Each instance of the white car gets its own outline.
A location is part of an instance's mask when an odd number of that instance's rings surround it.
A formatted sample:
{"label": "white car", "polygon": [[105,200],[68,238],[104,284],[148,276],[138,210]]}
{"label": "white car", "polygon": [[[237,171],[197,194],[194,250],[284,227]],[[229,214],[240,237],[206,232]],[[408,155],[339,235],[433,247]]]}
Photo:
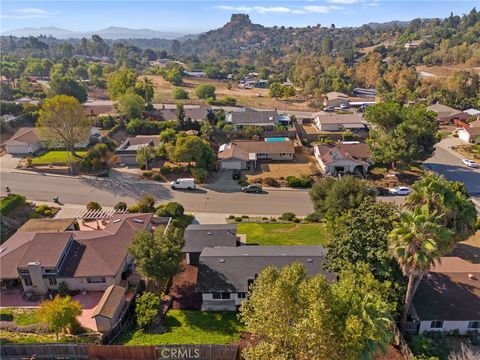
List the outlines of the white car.
{"label": "white car", "polygon": [[479,166],[476,162],[468,159],[462,159],[462,163],[469,167],[474,168],[478,168]]}
{"label": "white car", "polygon": [[339,105],[340,109],[348,109],[349,106],[346,104],[341,104]]}
{"label": "white car", "polygon": [[389,194],[394,195],[401,196],[405,196],[409,194],[410,193],[410,189],[407,187],[396,187],[394,188],[390,188],[389,190]]}
{"label": "white car", "polygon": [[193,178],[180,178],[176,180],[171,182],[170,185],[171,189],[181,189],[194,190],[196,187],[195,183]]}

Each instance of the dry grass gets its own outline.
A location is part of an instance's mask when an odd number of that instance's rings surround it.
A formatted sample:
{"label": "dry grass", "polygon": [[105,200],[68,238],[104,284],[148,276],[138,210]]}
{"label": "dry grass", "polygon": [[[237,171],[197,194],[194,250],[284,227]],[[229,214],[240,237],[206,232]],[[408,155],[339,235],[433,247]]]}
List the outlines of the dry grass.
{"label": "dry grass", "polygon": [[[237,101],[237,105],[256,108],[268,108],[287,109],[304,110],[311,111],[307,104],[307,100],[293,98],[290,100],[276,100],[268,96],[268,89],[244,89],[237,87],[236,83],[232,82],[232,88],[228,90],[228,81],[224,81],[199,78],[184,78],[183,83],[181,87],[189,93],[190,100],[182,100],[181,102],[187,104],[205,104],[205,101],[196,97],[195,93],[195,89],[199,84],[208,83],[216,86],[216,93],[218,100],[227,96],[234,97]],[[176,86],[166,81],[159,75],[149,75],[156,87],[154,103],[169,103],[176,102],[172,96],[172,91]],[[256,94],[262,95],[258,98]]]}
{"label": "dry grass", "polygon": [[418,66],[415,68],[419,71],[430,73],[439,77],[447,77],[451,75],[456,72],[464,70],[471,71],[475,71],[480,73],[480,67],[475,67],[469,66],[465,64],[458,64],[454,65],[450,65],[432,66]]}
{"label": "dry grass", "polygon": [[295,160],[292,162],[281,162],[277,163],[261,164],[261,170],[254,172],[248,173],[247,176],[248,181],[258,178],[262,178],[271,177],[277,179],[282,177],[285,178],[288,176],[311,176],[319,171],[316,160],[313,156],[312,156],[303,152],[295,154]]}
{"label": "dry grass", "polygon": [[460,145],[455,148],[455,152],[456,151],[465,157],[469,159],[477,160],[480,159],[480,145],[474,145],[470,144],[468,145]]}

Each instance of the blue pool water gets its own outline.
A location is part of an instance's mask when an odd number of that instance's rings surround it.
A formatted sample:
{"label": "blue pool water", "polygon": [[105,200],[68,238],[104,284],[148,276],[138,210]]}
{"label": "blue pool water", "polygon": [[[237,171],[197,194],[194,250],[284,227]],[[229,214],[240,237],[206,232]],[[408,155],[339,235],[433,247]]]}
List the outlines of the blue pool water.
{"label": "blue pool water", "polygon": [[284,137],[273,137],[271,138],[264,138],[265,142],[284,142],[289,140],[288,138]]}

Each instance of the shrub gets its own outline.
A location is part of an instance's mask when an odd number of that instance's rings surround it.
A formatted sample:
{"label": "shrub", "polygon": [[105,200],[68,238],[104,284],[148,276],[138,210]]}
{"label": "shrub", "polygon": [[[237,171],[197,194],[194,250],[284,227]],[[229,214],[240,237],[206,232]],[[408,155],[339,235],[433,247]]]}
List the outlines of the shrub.
{"label": "shrub", "polygon": [[157,316],[160,304],[160,298],[154,294],[150,292],[145,292],[137,298],[136,302],[135,311],[138,327],[144,328],[153,323]]}
{"label": "shrub", "polygon": [[167,175],[171,173],[172,171],[171,167],[167,166],[163,166],[161,167],[160,168],[160,173],[163,175]]}
{"label": "shrub", "polygon": [[145,195],[139,200],[137,204],[138,206],[139,212],[144,213],[151,213],[155,211],[155,200],[153,196],[149,194]]}
{"label": "shrub", "polygon": [[6,309],[0,312],[0,321],[6,321],[10,322],[13,321],[14,317],[10,310]]}
{"label": "shrub", "polygon": [[102,209],[99,203],[98,203],[94,201],[89,201],[86,205],[87,210],[100,210]]}
{"label": "shrub", "polygon": [[162,179],[162,176],[158,173],[154,173],[152,176],[152,180],[159,181],[163,180]]}
{"label": "shrub", "polygon": [[480,218],[477,218],[476,226],[477,230],[480,230]]}
{"label": "shrub", "polygon": [[293,212],[286,212],[282,214],[279,218],[282,220],[289,221],[293,221],[296,216]]}
{"label": "shrub", "polygon": [[230,215],[229,214],[228,219],[233,219],[236,217],[234,215]]}
{"label": "shrub", "polygon": [[43,214],[48,217],[50,217],[54,214],[53,213],[50,209],[46,210],[45,210]]}
{"label": "shrub", "polygon": [[57,290],[60,296],[67,296],[70,290],[66,282],[62,281],[58,283]]}
{"label": "shrub", "polygon": [[152,171],[143,171],[142,175],[144,176],[142,177],[146,177],[148,178],[152,177],[153,173]]}
{"label": "shrub", "polygon": [[238,185],[243,186],[248,186],[249,184],[249,182],[247,180],[243,179],[237,181]]}
{"label": "shrub", "polygon": [[127,204],[124,202],[118,202],[116,205],[115,203],[114,210],[119,211],[123,211],[127,210]]}
{"label": "shrub", "polygon": [[199,99],[206,99],[211,98],[215,99],[215,86],[214,86],[210,84],[201,84],[196,87],[195,93]]}
{"label": "shrub", "polygon": [[4,198],[5,199],[0,200],[0,214],[5,215],[7,215],[16,208],[25,204],[26,204],[26,198],[23,196],[16,194],[9,194],[9,195]]}
{"label": "shrub", "polygon": [[289,176],[286,179],[290,187],[295,187],[308,188],[312,186],[312,180],[311,178],[302,176],[303,177]]}
{"label": "shrub", "polygon": [[182,216],[184,213],[184,207],[180,204],[177,202],[170,202],[165,205],[165,210],[169,215],[170,216],[175,218],[178,217]]}
{"label": "shrub", "polygon": [[262,220],[266,221],[267,219],[268,221],[268,217],[262,217]]}
{"label": "shrub", "polygon": [[300,223],[301,220],[299,218],[295,217],[293,220],[294,223]]}
{"label": "shrub", "polygon": [[191,171],[192,175],[194,178],[196,183],[203,183],[207,180],[208,174],[207,170],[200,168],[193,168]]}
{"label": "shrub", "polygon": [[128,210],[129,213],[137,213],[139,212],[139,208],[138,204],[134,204],[134,205],[129,206],[127,210]]}
{"label": "shrub", "polygon": [[35,212],[39,214],[43,214],[46,212],[44,211],[50,210],[49,206],[47,205],[40,205],[35,208]]}
{"label": "shrub", "polygon": [[312,222],[318,222],[322,219],[321,218],[317,213],[310,213],[312,214],[308,214],[305,218],[305,221]]}
{"label": "shrub", "polygon": [[176,100],[189,99],[189,95],[187,91],[182,88],[176,87],[172,92],[172,97]]}
{"label": "shrub", "polygon": [[265,177],[267,178],[263,179],[263,184],[267,185],[268,186],[274,187],[278,187],[279,185],[278,181],[271,177]]}
{"label": "shrub", "polygon": [[250,217],[247,215],[242,215],[241,218],[243,219],[247,219]]}
{"label": "shrub", "polygon": [[237,216],[236,218],[235,216],[234,220],[237,222],[241,222],[242,220],[242,218]]}
{"label": "shrub", "polygon": [[275,222],[278,220],[274,217],[271,217],[270,220],[271,222]]}

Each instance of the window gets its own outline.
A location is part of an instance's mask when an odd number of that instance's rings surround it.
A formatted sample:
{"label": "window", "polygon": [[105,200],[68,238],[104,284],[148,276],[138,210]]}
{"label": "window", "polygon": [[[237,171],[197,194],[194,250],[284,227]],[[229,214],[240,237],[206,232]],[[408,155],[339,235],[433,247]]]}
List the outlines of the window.
{"label": "window", "polygon": [[103,277],[91,277],[87,278],[87,283],[106,283],[106,279]]}
{"label": "window", "polygon": [[468,329],[480,329],[480,321],[472,321],[468,323]]}
{"label": "window", "polygon": [[49,282],[50,286],[57,286],[57,279],[55,278],[49,278]]}
{"label": "window", "polygon": [[239,292],[237,295],[239,299],[243,299],[246,298],[247,293],[245,292]]}
{"label": "window", "polygon": [[441,321],[432,321],[430,327],[430,328],[435,329],[439,329],[443,328],[443,323],[445,322]]}
{"label": "window", "polygon": [[17,271],[21,274],[29,274],[29,270],[27,269],[20,269]]}
{"label": "window", "polygon": [[221,294],[219,293],[212,293],[212,298],[215,299],[221,299]]}
{"label": "window", "polygon": [[222,293],[221,296],[222,299],[230,299],[230,293]]}
{"label": "window", "polygon": [[56,269],[46,269],[44,270],[45,274],[56,274]]}
{"label": "window", "polygon": [[30,276],[27,276],[23,278],[25,285],[26,286],[32,286],[33,284]]}

